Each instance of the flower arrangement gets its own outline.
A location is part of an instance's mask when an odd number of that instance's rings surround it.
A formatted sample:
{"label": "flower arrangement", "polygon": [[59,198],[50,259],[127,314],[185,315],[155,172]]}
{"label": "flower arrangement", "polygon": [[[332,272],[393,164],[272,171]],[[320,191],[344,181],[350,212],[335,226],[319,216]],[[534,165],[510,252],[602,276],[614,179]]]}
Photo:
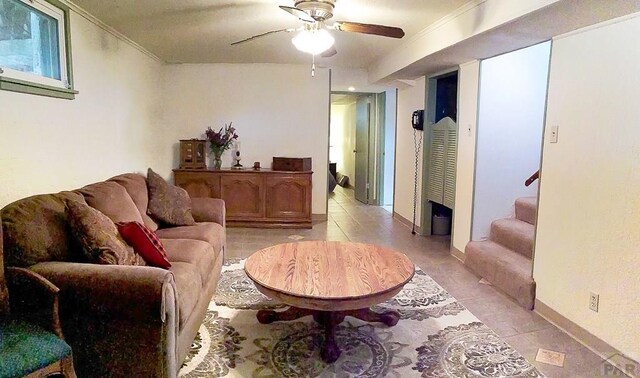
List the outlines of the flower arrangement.
{"label": "flower arrangement", "polygon": [[205,132],[207,140],[210,142],[210,147],[213,154],[221,153],[231,148],[233,141],[237,139],[236,129],[232,127],[232,123],[231,123],[217,131],[215,131],[209,126]]}
{"label": "flower arrangement", "polygon": [[210,143],[210,148],[215,157],[214,164],[214,169],[220,169],[222,164],[221,157],[224,151],[230,149],[233,143],[239,137],[236,133],[236,129],[232,127],[232,123],[230,123],[219,130],[215,131],[209,126],[205,132],[206,138]]}

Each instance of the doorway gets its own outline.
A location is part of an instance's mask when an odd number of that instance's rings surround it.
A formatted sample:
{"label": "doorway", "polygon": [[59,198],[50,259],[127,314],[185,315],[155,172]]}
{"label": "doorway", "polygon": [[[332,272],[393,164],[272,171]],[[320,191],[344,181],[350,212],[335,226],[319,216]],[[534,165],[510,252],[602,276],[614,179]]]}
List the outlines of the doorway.
{"label": "doorway", "polygon": [[481,61],[478,112],[478,122],[474,194],[471,240],[484,240],[490,236],[491,223],[495,220],[513,216],[515,200],[519,197],[537,197],[539,183],[525,184],[525,180],[539,170],[541,154],[546,103],[550,52],[550,41]]}
{"label": "doorway", "polygon": [[455,205],[455,185],[458,131],[457,118],[458,96],[458,69],[430,77],[427,84],[427,100],[424,125],[425,151],[423,155],[422,215],[421,228],[423,235],[447,235],[451,233],[452,216]]}
{"label": "doorway", "polygon": [[396,89],[378,93],[331,92],[331,112],[329,158],[330,173],[339,185],[352,191],[355,199],[364,204],[384,207],[390,214],[393,210],[396,110]]}

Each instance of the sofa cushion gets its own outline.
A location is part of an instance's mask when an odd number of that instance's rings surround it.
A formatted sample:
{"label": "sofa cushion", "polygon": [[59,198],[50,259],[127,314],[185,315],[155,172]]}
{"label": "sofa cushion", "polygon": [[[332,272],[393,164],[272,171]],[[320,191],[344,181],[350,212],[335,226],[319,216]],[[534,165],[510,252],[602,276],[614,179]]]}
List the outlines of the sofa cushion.
{"label": "sofa cushion", "polygon": [[144,265],[141,257],[134,252],[133,248],[128,246],[120,236],[115,225],[108,217],[97,210],[83,203],[75,201],[68,201],[67,206],[67,213],[71,232],[77,240],[82,248],[85,255],[85,260],[92,263],[108,265]]}
{"label": "sofa cushion", "polygon": [[169,269],[174,275],[177,291],[177,297],[179,313],[179,327],[181,330],[183,326],[189,318],[199,299],[202,289],[202,282],[196,266],[190,263],[184,262],[173,262],[171,268]]}
{"label": "sofa cushion", "polygon": [[124,187],[137,207],[146,226],[153,231],[157,231],[158,227],[157,223],[147,214],[148,205],[149,201],[147,183],[145,176],[134,173],[129,173],[116,176],[107,180],[115,182]]}
{"label": "sofa cushion", "polygon": [[169,261],[174,262],[184,262],[192,264],[197,267],[204,286],[209,280],[212,272],[219,252],[214,251],[213,247],[209,244],[203,241],[198,240],[180,239],[161,239],[166,249]]}
{"label": "sofa cushion", "polygon": [[76,191],[84,196],[86,203],[93,208],[98,210],[109,218],[114,222],[129,222],[134,221],[143,222],[141,215],[138,209],[132,199],[127,192],[125,188],[114,182],[100,182],[88,185]]}
{"label": "sofa cushion", "polygon": [[183,189],[176,186],[170,185],[159,175],[149,168],[147,180],[149,195],[149,203],[147,213],[156,219],[165,224],[173,226],[182,226],[195,224],[191,210],[191,201],[187,192]]}
{"label": "sofa cushion", "polygon": [[160,240],[155,234],[143,224],[138,222],[120,222],[115,225],[124,241],[135,249],[133,250],[142,257],[148,265],[165,269],[168,269],[171,265],[166,254],[165,248]]}
{"label": "sofa cushion", "polygon": [[225,230],[220,224],[211,222],[199,222],[192,226],[186,226],[166,228],[157,230],[156,233],[161,239],[187,239],[200,240],[208,243],[213,246],[216,252],[220,252],[224,244],[225,234]]}
{"label": "sofa cushion", "polygon": [[33,196],[16,201],[3,208],[1,212],[3,226],[5,266],[12,266],[27,267],[43,261],[73,261],[82,256],[81,251],[69,231],[65,207],[66,200],[72,200],[84,203],[84,198],[79,194],[71,192],[63,192],[56,194],[49,194]]}

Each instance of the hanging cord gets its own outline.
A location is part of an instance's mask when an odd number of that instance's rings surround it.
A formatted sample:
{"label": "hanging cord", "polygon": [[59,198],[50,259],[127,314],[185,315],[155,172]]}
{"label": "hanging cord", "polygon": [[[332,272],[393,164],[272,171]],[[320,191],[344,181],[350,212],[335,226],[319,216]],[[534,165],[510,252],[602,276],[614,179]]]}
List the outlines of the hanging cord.
{"label": "hanging cord", "polygon": [[419,160],[420,150],[422,142],[422,134],[416,128],[413,129],[414,137],[415,160],[414,181],[413,206],[412,234],[415,235],[416,221],[417,197],[418,171],[419,165]]}

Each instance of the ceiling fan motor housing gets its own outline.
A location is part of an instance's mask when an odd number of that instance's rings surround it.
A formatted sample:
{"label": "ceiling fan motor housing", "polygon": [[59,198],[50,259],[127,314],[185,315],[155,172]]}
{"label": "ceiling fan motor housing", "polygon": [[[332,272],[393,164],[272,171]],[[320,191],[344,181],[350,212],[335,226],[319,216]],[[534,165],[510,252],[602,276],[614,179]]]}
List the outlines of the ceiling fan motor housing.
{"label": "ceiling fan motor housing", "polygon": [[335,0],[317,0],[313,1],[305,0],[296,0],[295,3],[295,7],[306,12],[307,13],[316,20],[321,21],[329,19],[333,16],[333,12],[335,5]]}

